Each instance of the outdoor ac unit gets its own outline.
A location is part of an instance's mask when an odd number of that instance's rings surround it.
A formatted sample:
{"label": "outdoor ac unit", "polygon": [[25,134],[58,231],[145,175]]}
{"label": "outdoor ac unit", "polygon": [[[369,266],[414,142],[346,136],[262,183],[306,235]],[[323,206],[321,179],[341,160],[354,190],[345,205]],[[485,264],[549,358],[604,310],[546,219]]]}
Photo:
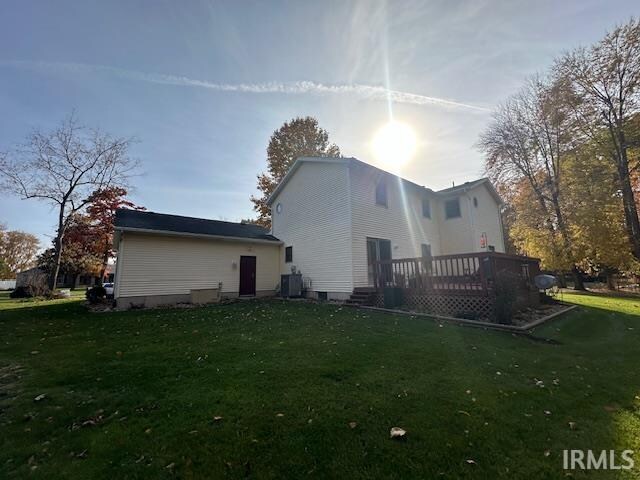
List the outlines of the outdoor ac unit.
{"label": "outdoor ac unit", "polygon": [[300,297],[302,294],[302,274],[287,274],[285,275],[281,275],[281,296],[285,298],[294,297]]}

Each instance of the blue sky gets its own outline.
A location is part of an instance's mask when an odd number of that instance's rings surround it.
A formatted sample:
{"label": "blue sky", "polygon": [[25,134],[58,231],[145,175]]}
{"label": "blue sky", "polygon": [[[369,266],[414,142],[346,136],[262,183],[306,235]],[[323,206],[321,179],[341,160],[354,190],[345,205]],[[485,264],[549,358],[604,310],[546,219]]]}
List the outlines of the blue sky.
{"label": "blue sky", "polygon": [[[256,175],[265,168],[266,148],[270,134],[285,121],[299,115],[314,115],[345,154],[375,164],[370,145],[373,133],[390,118],[387,103],[377,88],[388,86],[396,92],[392,106],[394,118],[412,125],[420,141],[416,157],[400,171],[408,179],[435,189],[481,176],[483,159],[474,146],[490,115],[490,108],[518,89],[526,76],[545,69],[560,52],[598,39],[612,26],[640,13],[637,1],[405,1],[381,2],[310,1],[274,2],[228,1],[51,1],[6,0],[0,6],[0,151],[20,142],[33,127],[52,128],[74,108],[82,122],[120,136],[135,136],[139,141],[130,152],[144,165],[131,198],[153,211],[228,220],[253,216],[249,196],[255,192]],[[37,234],[48,243],[56,219],[49,207],[34,201],[24,201],[1,194],[0,223]],[[452,106],[437,99],[461,103]]]}

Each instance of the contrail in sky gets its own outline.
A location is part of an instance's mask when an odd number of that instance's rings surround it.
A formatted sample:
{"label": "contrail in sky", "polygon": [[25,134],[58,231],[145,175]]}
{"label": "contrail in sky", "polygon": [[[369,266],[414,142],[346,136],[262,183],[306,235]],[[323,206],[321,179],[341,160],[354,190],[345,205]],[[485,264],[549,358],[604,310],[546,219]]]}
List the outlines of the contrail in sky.
{"label": "contrail in sky", "polygon": [[337,95],[342,94],[353,95],[366,99],[382,100],[415,105],[434,105],[451,108],[457,108],[487,113],[490,109],[482,106],[464,103],[446,99],[394,90],[389,90],[383,87],[361,84],[324,84],[311,81],[248,83],[231,84],[227,83],[218,83],[181,76],[141,72],[101,65],[73,63],[26,61],[0,61],[0,67],[3,66],[72,72],[104,72],[122,78],[158,84],[202,88],[216,91],[261,94],[292,94]]}

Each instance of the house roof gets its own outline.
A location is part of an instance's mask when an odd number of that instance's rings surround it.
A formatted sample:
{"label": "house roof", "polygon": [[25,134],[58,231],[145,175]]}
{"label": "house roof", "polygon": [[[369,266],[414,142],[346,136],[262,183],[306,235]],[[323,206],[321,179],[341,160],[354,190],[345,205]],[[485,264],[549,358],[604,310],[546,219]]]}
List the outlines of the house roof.
{"label": "house roof", "polygon": [[153,233],[170,233],[191,236],[198,236],[223,237],[251,241],[263,241],[280,243],[280,241],[261,226],[256,225],[213,220],[173,215],[161,214],[153,212],[124,209],[117,210],[114,224],[116,231],[133,231]]}
{"label": "house roof", "polygon": [[458,193],[462,193],[481,185],[485,185],[498,204],[503,204],[502,200],[488,178],[483,178],[465,183],[458,186],[436,191],[403,178],[362,161],[352,157],[300,157],[294,163],[287,173],[274,190],[268,199],[267,203],[271,204],[280,192],[303,163],[308,162],[354,164],[375,170],[381,173],[395,177],[406,183],[430,193],[444,196]]}
{"label": "house roof", "polygon": [[501,205],[504,202],[489,179],[485,177],[480,179],[464,183],[459,185],[436,191],[437,194],[445,196],[458,194],[463,193],[470,190],[475,188],[481,185],[485,185],[492,196],[493,196],[497,203]]}

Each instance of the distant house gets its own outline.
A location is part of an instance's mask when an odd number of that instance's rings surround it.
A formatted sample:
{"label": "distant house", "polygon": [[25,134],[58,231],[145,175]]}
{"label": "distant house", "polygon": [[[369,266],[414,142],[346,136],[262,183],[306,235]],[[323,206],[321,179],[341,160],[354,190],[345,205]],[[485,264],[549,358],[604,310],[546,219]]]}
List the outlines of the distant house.
{"label": "distant house", "polygon": [[32,286],[43,287],[47,285],[47,274],[42,268],[38,267],[32,267],[32,268],[25,270],[16,274],[16,288],[21,287],[27,287]]}
{"label": "distant house", "polygon": [[[505,250],[500,211],[502,201],[488,179],[482,179],[438,191],[414,183],[353,158],[299,158],[268,200],[272,210],[272,232],[258,226],[130,210],[118,210],[115,223],[115,247],[118,252],[115,279],[115,296],[119,306],[152,305],[190,301],[194,292],[209,291],[208,296],[226,297],[272,295],[277,291],[281,274],[289,274],[293,267],[303,275],[308,297],[346,301],[360,290],[372,290],[404,279],[405,287],[427,277],[464,279],[465,288],[485,291],[488,285],[484,278],[488,270],[480,255],[497,255]],[[441,288],[444,283],[430,283],[431,288]],[[448,259],[458,255],[455,265]]]}

